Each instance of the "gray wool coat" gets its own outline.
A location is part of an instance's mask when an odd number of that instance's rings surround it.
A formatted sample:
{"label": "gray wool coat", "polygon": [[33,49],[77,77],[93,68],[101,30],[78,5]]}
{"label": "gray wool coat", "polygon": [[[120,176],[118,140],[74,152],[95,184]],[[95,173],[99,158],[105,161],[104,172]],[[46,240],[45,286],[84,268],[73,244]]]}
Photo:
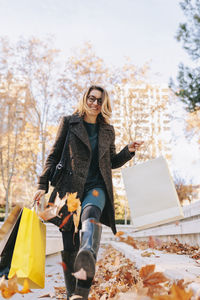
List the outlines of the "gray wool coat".
{"label": "gray wool coat", "polygon": [[[55,142],[47,158],[43,172],[38,181],[38,188],[48,191],[50,170],[57,165],[60,160],[66,137],[69,128],[70,128],[69,145],[72,172],[70,192],[77,192],[81,201],[83,200],[84,186],[86,181],[91,159],[91,148],[88,135],[83,122],[83,117],[80,117],[77,113],[72,115],[63,117],[60,123]],[[99,164],[99,168],[106,186],[106,203],[101,216],[100,222],[110,227],[115,235],[116,231],[113,193],[112,174],[111,170],[122,166],[134,156],[135,152],[130,153],[128,149],[128,145],[123,148],[119,153],[116,153],[115,142],[115,134],[113,126],[103,122],[100,118],[99,123],[98,148]],[[59,188],[57,190],[61,198],[65,195],[68,190],[65,176],[64,176]]]}

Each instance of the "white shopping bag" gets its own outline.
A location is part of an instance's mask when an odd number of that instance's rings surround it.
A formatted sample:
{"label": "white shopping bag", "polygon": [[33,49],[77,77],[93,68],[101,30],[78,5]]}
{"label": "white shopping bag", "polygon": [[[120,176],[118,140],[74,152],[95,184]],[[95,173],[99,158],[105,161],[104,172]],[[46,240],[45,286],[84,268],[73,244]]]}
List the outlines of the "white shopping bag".
{"label": "white shopping bag", "polygon": [[183,218],[183,213],[174,184],[169,172],[166,160],[161,155],[161,157],[130,167],[122,169],[122,175],[131,212],[131,217],[133,222],[134,228],[139,230],[159,225]]}

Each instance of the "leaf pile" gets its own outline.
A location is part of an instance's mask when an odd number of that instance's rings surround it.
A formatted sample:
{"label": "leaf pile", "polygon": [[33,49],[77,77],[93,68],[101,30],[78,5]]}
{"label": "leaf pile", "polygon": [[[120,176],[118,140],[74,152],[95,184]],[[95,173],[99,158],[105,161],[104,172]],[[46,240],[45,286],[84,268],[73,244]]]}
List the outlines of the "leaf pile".
{"label": "leaf pile", "polygon": [[55,291],[56,300],[57,299],[66,299],[67,295],[66,297],[66,290],[65,286],[61,287],[54,287]]}
{"label": "leaf pile", "polygon": [[164,242],[158,239],[151,236],[149,237],[148,241],[141,241],[137,240],[130,236],[123,237],[124,233],[124,232],[120,231],[119,235],[117,232],[116,236],[120,242],[123,242],[129,245],[133,246],[134,249],[141,249],[145,250],[149,248],[152,248],[157,250],[164,251],[170,253],[175,253],[179,255],[187,255],[196,260],[200,259],[200,248],[196,246],[189,246],[191,245],[181,243],[178,239],[175,239],[175,242],[171,242],[170,239],[168,242]]}
{"label": "leaf pile", "polygon": [[137,271],[134,265],[134,263],[124,257],[120,252],[109,246],[107,247],[104,255],[102,259],[97,262],[96,269],[96,273],[91,290],[89,300],[103,299],[107,299],[114,298],[117,294],[121,292],[125,293],[127,291],[134,285],[138,282],[139,276]]}
{"label": "leaf pile", "polygon": [[138,270],[135,268],[134,263],[127,259],[118,251],[110,246],[105,249],[106,250],[102,259],[97,262],[97,270],[90,293],[89,300],[108,300],[106,299],[120,300],[124,299],[129,300],[147,300],[151,299],[156,300],[187,300],[191,299],[193,293],[191,291],[187,291],[187,283],[184,283],[184,280],[175,282],[171,282],[162,272],[155,272],[155,265],[147,265]]}
{"label": "leaf pile", "polygon": [[164,243],[163,244],[160,248],[159,250],[165,250],[166,252],[175,253],[179,255],[189,255],[191,257],[198,253],[198,254],[200,258],[200,249],[198,247],[187,245],[189,244],[182,244],[178,239],[174,239],[176,240],[176,242],[172,242]]}

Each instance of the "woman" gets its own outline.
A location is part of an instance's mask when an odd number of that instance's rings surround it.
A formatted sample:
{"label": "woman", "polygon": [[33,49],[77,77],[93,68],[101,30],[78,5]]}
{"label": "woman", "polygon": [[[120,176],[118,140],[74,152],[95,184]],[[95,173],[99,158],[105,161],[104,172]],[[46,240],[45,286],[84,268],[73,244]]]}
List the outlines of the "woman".
{"label": "woman", "polygon": [[[72,172],[71,181],[70,192],[77,192],[80,199],[82,208],[80,224],[81,228],[81,236],[79,242],[79,234],[76,234],[73,241],[74,227],[69,227],[66,231],[62,232],[64,248],[62,252],[62,259],[67,267],[64,273],[68,299],[73,294],[80,295],[80,299],[88,299],[89,290],[95,273],[95,265],[101,237],[101,226],[97,225],[100,223],[110,226],[114,234],[116,234],[113,193],[112,178],[111,169],[120,167],[133,157],[136,151],[141,146],[142,142],[132,142],[123,148],[122,151],[116,154],[115,143],[115,135],[113,126],[108,123],[112,113],[110,100],[106,90],[99,86],[91,86],[85,93],[74,114],[63,118],[60,125],[55,142],[48,157],[42,174],[39,178],[39,188],[34,197],[34,200],[39,201],[42,195],[48,192],[49,177],[51,169],[59,162],[68,130],[70,130],[69,141],[69,149]],[[61,182],[56,190],[59,194],[61,198],[68,192],[67,183],[64,176]],[[81,269],[86,270],[87,280],[75,280],[71,273],[79,271]],[[53,195],[56,195],[54,190]]]}

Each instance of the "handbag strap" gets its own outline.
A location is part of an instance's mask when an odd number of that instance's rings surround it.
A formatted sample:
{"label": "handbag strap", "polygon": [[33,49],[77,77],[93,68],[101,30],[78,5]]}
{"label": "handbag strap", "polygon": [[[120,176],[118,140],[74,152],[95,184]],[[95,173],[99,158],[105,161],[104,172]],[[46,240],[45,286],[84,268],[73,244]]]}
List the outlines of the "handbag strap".
{"label": "handbag strap", "polygon": [[[65,141],[65,142],[62,153],[60,161],[58,165],[57,166],[58,169],[64,167],[65,165],[66,160],[67,156],[67,155],[69,151],[67,151],[68,147],[69,138],[70,134],[70,129],[71,125],[70,124],[68,130],[67,135]],[[71,170],[71,162],[70,164],[70,172]],[[69,157],[70,159],[70,156]]]}

